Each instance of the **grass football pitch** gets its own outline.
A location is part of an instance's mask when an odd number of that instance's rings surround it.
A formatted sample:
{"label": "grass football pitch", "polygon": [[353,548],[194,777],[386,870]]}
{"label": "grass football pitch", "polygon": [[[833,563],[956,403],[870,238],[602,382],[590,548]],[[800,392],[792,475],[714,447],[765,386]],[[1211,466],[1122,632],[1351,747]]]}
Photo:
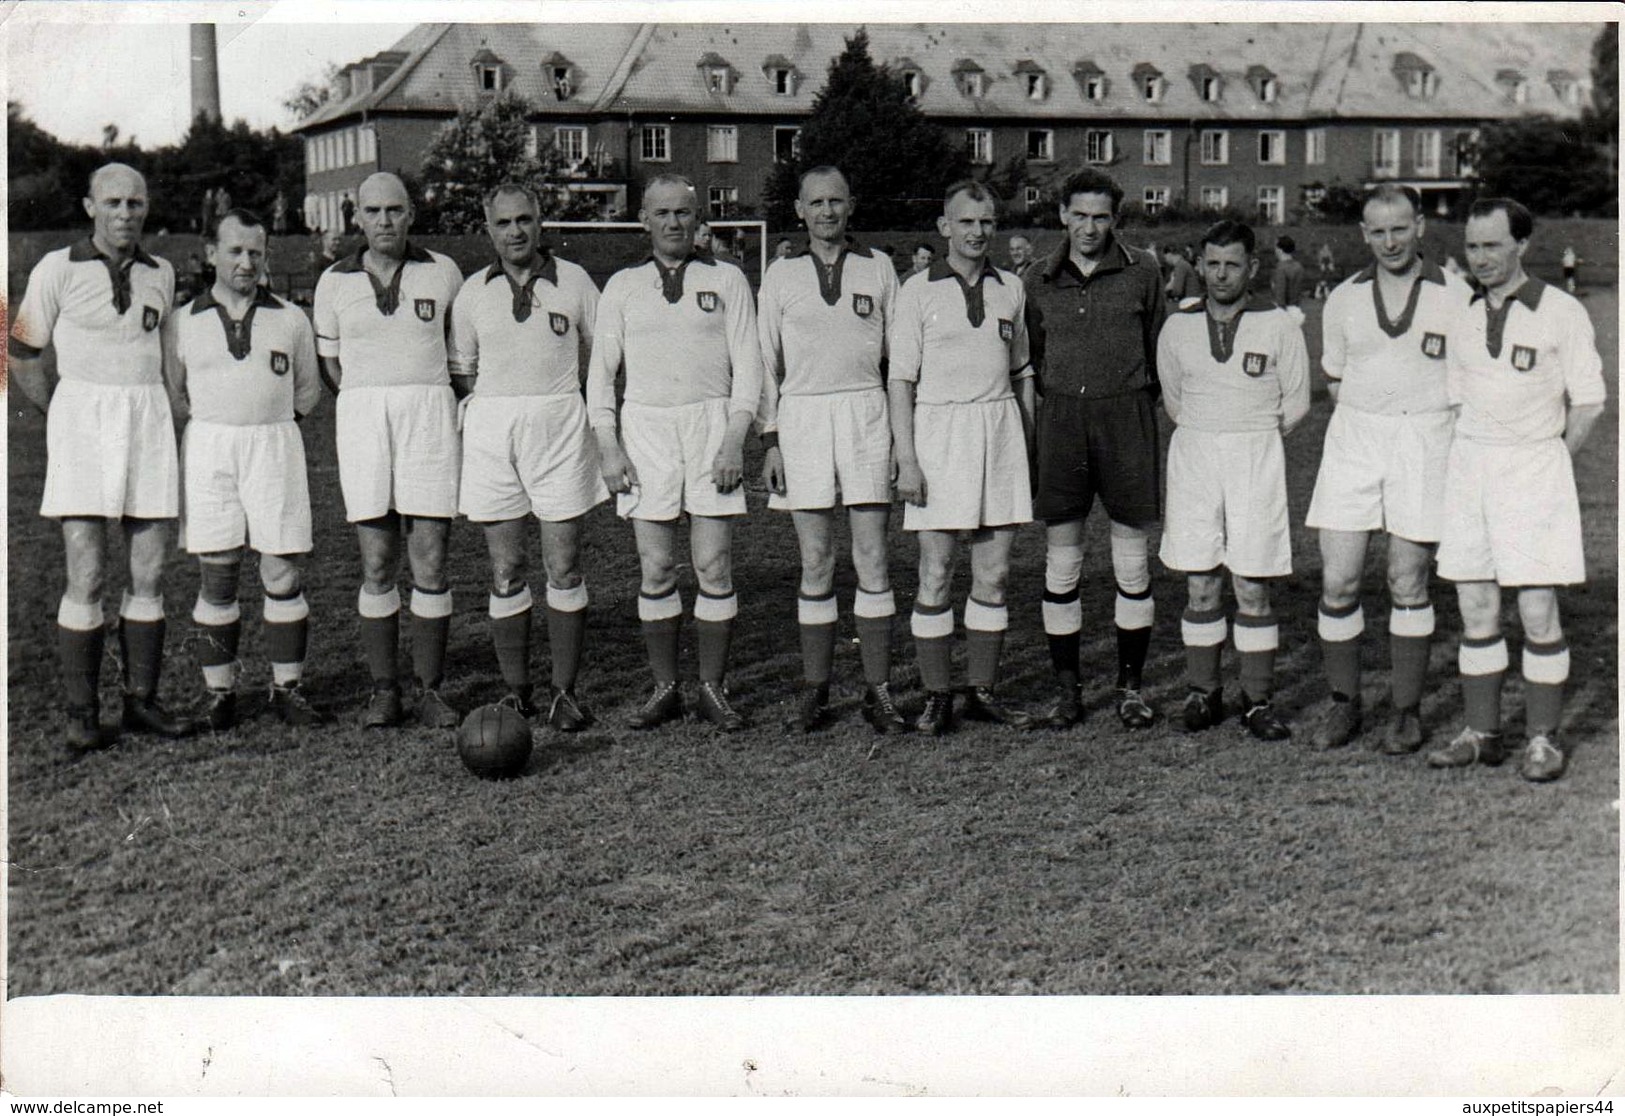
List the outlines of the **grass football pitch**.
{"label": "grass football pitch", "polygon": [[[834,727],[807,738],[783,730],[800,667],[794,622],[797,558],[791,528],[756,485],[736,537],[737,624],[730,687],[753,727],[725,738],[692,721],[644,736],[620,727],[649,682],[635,612],[637,569],[630,528],[602,508],[589,518],[585,557],[593,603],[581,694],[600,724],[575,738],[541,730],[531,768],[518,780],[484,783],[462,769],[449,732],[365,732],[354,726],[368,687],[356,640],[357,549],[339,500],[330,399],[307,428],[318,541],[306,582],[313,617],[307,692],[340,720],[315,732],[285,730],[265,709],[257,582],[245,567],[244,726],[175,743],[127,736],[109,751],[71,760],[61,745],[53,622],[63,577],[60,533],[36,514],[44,472],[43,421],[13,396],[9,422],[9,997],[51,994],[292,995],[1606,993],[1618,991],[1617,504],[1618,304],[1613,288],[1585,292],[1608,368],[1609,408],[1577,463],[1591,581],[1561,594],[1573,665],[1562,732],[1573,761],[1561,782],[1528,786],[1514,766],[1444,773],[1370,749],[1388,711],[1381,562],[1366,575],[1368,736],[1335,753],[1250,740],[1234,721],[1194,737],[1167,724],[1130,735],[1112,714],[1111,576],[1102,524],[1090,523],[1084,574],[1087,722],[1067,734],[967,726],[943,740],[874,737],[858,717],[849,569],[838,580],[843,610]],[[1283,625],[1277,702],[1301,729],[1323,693],[1314,629],[1319,557],[1303,519],[1330,405],[1324,394],[1288,446],[1296,572],[1275,590]],[[452,531],[453,619],[447,696],[463,711],[501,695],[486,628],[484,540],[461,522]],[[1030,526],[1016,543],[1002,692],[1034,706],[1050,696],[1041,618],[1042,532]],[[196,567],[177,552],[165,583],[170,629],[164,698],[192,706],[202,686],[188,636]],[[1158,614],[1147,678],[1149,699],[1166,714],[1183,695],[1179,580],[1156,567]],[[1435,584],[1440,619],[1424,713],[1436,744],[1460,725],[1454,593]],[[915,546],[893,526],[899,693],[911,711],[920,698],[905,621],[915,585]],[[1522,731],[1521,682],[1513,670],[1505,694],[1509,729]],[[114,708],[117,668],[104,664],[104,707]],[[545,679],[546,649],[538,623],[537,676]],[[685,631],[685,677],[693,677],[692,634]]]}

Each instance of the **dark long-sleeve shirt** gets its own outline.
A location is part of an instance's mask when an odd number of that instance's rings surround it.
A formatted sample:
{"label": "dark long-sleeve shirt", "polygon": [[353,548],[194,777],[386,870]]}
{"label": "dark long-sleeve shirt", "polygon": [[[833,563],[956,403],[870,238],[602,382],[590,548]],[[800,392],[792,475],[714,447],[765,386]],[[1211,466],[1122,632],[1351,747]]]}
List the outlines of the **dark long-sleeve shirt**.
{"label": "dark long-sleeve shirt", "polygon": [[1105,398],[1144,389],[1156,384],[1156,341],[1167,311],[1160,273],[1148,255],[1130,250],[1114,239],[1091,275],[1085,278],[1069,258],[1069,245],[1064,242],[1053,256],[1032,268],[1026,276],[1028,329],[1033,363],[1045,394]]}

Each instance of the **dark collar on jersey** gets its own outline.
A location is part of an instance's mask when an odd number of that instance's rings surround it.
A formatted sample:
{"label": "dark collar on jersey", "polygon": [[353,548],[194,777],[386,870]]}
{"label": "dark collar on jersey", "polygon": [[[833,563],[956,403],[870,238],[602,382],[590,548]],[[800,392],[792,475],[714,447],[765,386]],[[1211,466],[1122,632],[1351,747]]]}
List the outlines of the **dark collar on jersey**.
{"label": "dark collar on jersey", "polygon": [[1227,322],[1221,322],[1208,312],[1205,298],[1199,305],[1182,312],[1200,312],[1204,315],[1210,347],[1210,352],[1214,359],[1222,364],[1227,362],[1233,354],[1235,341],[1242,320],[1248,312],[1261,312],[1279,308],[1272,298],[1259,293],[1250,293],[1242,308]]}
{"label": "dark collar on jersey", "polygon": [[[1424,259],[1420,261],[1420,278],[1425,281],[1432,282],[1442,286],[1446,285],[1447,281],[1442,266],[1435,262]],[[1364,283],[1374,281],[1378,265],[1374,263],[1368,265],[1355,274],[1350,280],[1354,283]]]}
{"label": "dark collar on jersey", "polygon": [[225,306],[215,298],[211,286],[194,300],[191,311],[194,316],[213,308],[217,313],[226,339],[228,351],[236,361],[244,361],[252,351],[252,328],[256,311],[262,307],[277,309],[281,304],[264,288],[258,287],[242,319],[233,319]]}
{"label": "dark collar on jersey", "polygon": [[[329,269],[339,273],[350,273],[365,271],[363,256],[367,247],[363,245],[353,253],[340,258]],[[408,262],[419,263],[432,263],[432,257],[428,251],[408,240],[403,257],[403,265]]]}
{"label": "dark collar on jersey", "polygon": [[[108,256],[99,249],[90,237],[71,245],[69,252],[70,262],[86,262],[100,259],[112,262],[119,262]],[[131,261],[155,268],[159,266],[155,259],[137,243],[129,257]]]}
{"label": "dark collar on jersey", "polygon": [[964,299],[968,323],[974,328],[980,328],[985,318],[984,280],[990,277],[1003,286],[1003,281],[993,263],[984,257],[975,277],[975,283],[968,282],[944,260],[934,261],[927,270],[927,280],[932,282],[952,279],[958,284]]}
{"label": "dark collar on jersey", "polygon": [[819,283],[821,296],[827,305],[834,306],[839,302],[842,290],[842,277],[846,258],[850,255],[869,256],[870,252],[860,247],[851,237],[846,236],[834,263],[827,266],[818,255],[813,253],[809,244],[789,258],[798,259],[805,257],[812,261]]}
{"label": "dark collar on jersey", "polygon": [[[1042,265],[1039,273],[1045,282],[1067,281],[1080,286],[1088,281],[1070,258],[1070,240],[1063,240],[1060,246]],[[1127,248],[1114,235],[1088,279],[1105,273],[1124,270],[1136,262]]]}
{"label": "dark collar on jersey", "polygon": [[[557,287],[558,283],[558,271],[556,258],[549,252],[538,253],[542,261],[540,265],[532,269],[530,284],[540,277]],[[499,277],[507,274],[501,261],[497,260],[490,265],[485,274],[485,282],[489,283]]]}
{"label": "dark collar on jersey", "polygon": [[[869,256],[875,254],[873,249],[868,249],[857,242],[853,236],[848,234],[843,237],[842,254],[850,253],[862,256]],[[813,255],[810,240],[809,243],[801,247],[798,251],[794,252],[790,258],[797,258]]]}
{"label": "dark collar on jersey", "polygon": [[[1514,300],[1521,302],[1532,312],[1538,311],[1543,294],[1548,285],[1544,281],[1532,276],[1526,276],[1525,281],[1504,300],[1503,308]],[[1474,281],[1470,302],[1484,301],[1488,302],[1488,291],[1481,285]]]}
{"label": "dark collar on jersey", "polygon": [[[195,315],[211,309],[225,309],[224,305],[215,299],[212,286],[193,299],[190,312]],[[284,305],[264,287],[256,286],[255,293],[250,302],[250,308],[265,308],[276,309]]]}
{"label": "dark collar on jersey", "polygon": [[674,268],[668,269],[651,253],[644,262],[654,266],[661,280],[664,298],[668,303],[675,304],[681,300],[684,288],[684,275],[689,265],[696,264],[715,267],[718,261],[708,256],[692,252]]}
{"label": "dark collar on jersey", "polygon": [[129,258],[121,260],[108,256],[99,249],[90,237],[71,246],[68,259],[73,262],[85,262],[100,261],[109,273],[113,297],[113,306],[120,316],[128,310],[132,302],[130,272],[136,262],[157,269],[158,263],[137,244]]}

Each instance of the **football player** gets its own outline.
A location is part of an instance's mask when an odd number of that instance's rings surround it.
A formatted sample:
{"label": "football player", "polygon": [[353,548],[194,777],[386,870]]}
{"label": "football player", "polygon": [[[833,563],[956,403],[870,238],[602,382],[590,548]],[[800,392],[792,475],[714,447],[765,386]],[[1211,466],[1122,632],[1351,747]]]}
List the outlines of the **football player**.
{"label": "football player", "polygon": [[526,576],[526,537],[530,515],[538,519],[547,579],[546,610],[552,669],[547,722],[559,731],[576,732],[593,721],[574,693],[585,631],[588,594],[579,559],[583,515],[607,499],[596,446],[589,435],[582,389],[585,353],[590,346],[599,292],[584,269],[551,253],[542,243],[539,200],[528,187],[510,183],[495,188],[485,199],[486,229],[498,259],[467,278],[453,306],[450,357],[452,375],[474,385],[464,407],[460,512],[484,528],[493,573],[489,612],[492,639],[510,703],[526,716],[534,716],[529,660],[533,599]]}
{"label": "football player", "polygon": [[1190,688],[1181,716],[1187,731],[1202,731],[1225,718],[1219,658],[1228,630],[1222,609],[1222,568],[1230,572],[1237,605],[1233,643],[1239,659],[1246,728],[1257,740],[1285,740],[1291,733],[1270,705],[1279,629],[1271,609],[1269,581],[1291,573],[1290,537],[1282,440],[1309,412],[1308,352],[1296,321],[1270,299],[1251,299],[1247,287],[1259,268],[1252,228],[1226,220],[1213,225],[1203,236],[1201,263],[1207,291],[1205,303],[1170,316],[1159,338],[1157,359],[1166,410],[1176,426],[1168,451],[1166,523],[1159,554],[1165,566],[1187,574],[1188,601],[1182,624]]}
{"label": "football player", "polygon": [[[713,725],[728,733],[743,728],[744,719],[732,706],[724,684],[733,622],[739,608],[732,577],[732,522],[747,511],[743,485],[743,445],[760,401],[762,372],[754,304],[748,281],[737,266],[692,252],[698,210],[693,183],[678,175],[657,175],[645,187],[639,220],[650,235],[652,254],[646,262],[617,271],[606,284],[599,304],[587,384],[588,416],[599,445],[603,475],[623,517],[632,518],[642,571],[638,609],[655,684],[650,696],[628,721],[630,727],[646,730],[682,716],[677,673],[681,603],[677,582],[677,526],[683,512],[690,516],[690,550],[699,590],[694,609],[699,665],[699,710]],[[624,364],[624,403],[616,410],[616,379]]]}
{"label": "football player", "polygon": [[[170,401],[163,385],[161,326],[171,312],[175,290],[174,267],[142,249],[140,239],[148,208],[147,183],[134,168],[117,163],[102,166],[91,177],[83,208],[94,224],[90,237],[45,255],[32,271],[8,339],[10,375],[20,392],[47,417],[47,468],[41,515],[61,521],[67,580],[57,611],[58,650],[63,675],[69,749],[80,752],[107,743],[100,727],[98,688],[104,636],[102,599],[109,523],[121,525],[128,558],[129,584],[120,608],[119,636],[123,669],[123,728],[172,737],[192,732],[191,720],[168,713],[157,701],[165,626],[161,580],[173,522],[178,514],[178,461]],[[56,376],[53,381],[42,358],[47,348],[54,349]]]}
{"label": "football player", "polygon": [[1443,520],[1444,469],[1454,422],[1446,392],[1446,336],[1467,305],[1467,285],[1419,255],[1424,226],[1419,197],[1409,188],[1384,183],[1365,199],[1361,227],[1374,261],[1329,293],[1323,314],[1323,365],[1335,403],[1306,524],[1318,530],[1323,572],[1318,631],[1331,700],[1311,738],[1316,747],[1344,746],[1361,728],[1360,639],[1364,629],[1360,584],[1372,531],[1387,531],[1387,579],[1391,608],[1388,619],[1393,715],[1381,749],[1392,756],[1417,751],[1424,736],[1419,711],[1434,619],[1428,586],[1429,567]]}
{"label": "football player", "polygon": [[404,718],[397,669],[400,602],[398,584],[402,536],[412,577],[412,659],[418,687],[414,712],[424,727],[450,728],[460,719],[439,694],[453,602],[445,566],[447,533],[457,507],[460,448],[456,424],[457,396],[467,393],[467,383],[449,378],[446,343],[451,307],[464,279],[452,259],[416,246],[408,238],[415,211],[405,187],[395,174],[376,173],[361,183],[357,216],[366,244],[321,274],[314,296],[314,318],[323,377],[338,397],[336,419],[339,474],[348,520],[356,525],[364,579],[358,599],[361,640],[374,687],[362,720],[366,727],[391,727]]}
{"label": "football player", "polygon": [[1451,743],[1427,756],[1435,768],[1501,763],[1505,757],[1499,693],[1510,661],[1500,625],[1502,588],[1514,588],[1525,639],[1522,656],[1527,741],[1521,761],[1522,777],[1537,783],[1557,779],[1567,764],[1557,736],[1571,660],[1560,620],[1556,587],[1585,581],[1580,509],[1571,465],[1604,407],[1605,388],[1591,320],[1576,298],[1527,274],[1521,264],[1535,225],[1529,211],[1515,200],[1496,198],[1476,201],[1469,211],[1465,235],[1467,261],[1476,285],[1470,304],[1447,339],[1449,397],[1460,408],[1446,471],[1445,516],[1438,556],[1439,576],[1455,582],[1464,627],[1459,660],[1467,725]]}
{"label": "football player", "polygon": [[1013,273],[998,270],[987,257],[996,229],[996,196],[980,182],[964,181],[949,186],[937,230],[948,241],[947,257],[903,282],[889,336],[889,403],[898,470],[897,489],[905,502],[904,527],[919,538],[919,583],[911,623],[926,701],[915,725],[920,732],[938,736],[954,726],[949,654],[954,621],[949,592],[953,558],[962,532],[970,540],[972,583],[964,614],[968,652],[968,683],[963,715],[1021,729],[1032,724],[1029,714],[1002,704],[993,694],[1008,618],[1005,596],[1010,550],[1017,526],[1033,518],[1029,479],[1035,389],[1025,322],[1025,291]]}
{"label": "football player", "polygon": [[895,603],[889,580],[886,539],[891,497],[891,435],[882,370],[886,355],[886,327],[893,314],[898,282],[889,256],[850,244],[845,232],[854,204],[847,181],[839,169],[821,165],[802,174],[795,208],[811,234],[808,249],[769,270],[759,291],[758,324],[765,373],[759,419],[765,444],[764,471],[770,507],[790,510],[802,561],[798,606],[805,685],[797,705],[794,725],[806,733],[826,720],[838,613],[834,585],[834,522],[837,500],[846,506],[858,585],[853,608],[865,673],[864,717],[882,734],[905,728],[890,693],[892,630]]}
{"label": "football player", "polygon": [[266,270],[268,236],[264,222],[251,212],[233,208],[210,230],[205,249],[217,280],[165,324],[166,378],[176,414],[190,417],[184,438],[185,548],[200,561],[200,590],[192,615],[200,635],[198,653],[208,697],[206,724],[214,731],[230,729],[237,721],[236,674],[242,622],[238,591],[244,543],[260,552],[265,652],[272,669],[271,708],[285,724],[308,727],[323,720],[299,691],[308,638],[308,606],[302,592],[302,562],[312,548],[311,508],[303,442],[296,423],[317,406],[321,388],[312,328],[304,312],[258,285]]}

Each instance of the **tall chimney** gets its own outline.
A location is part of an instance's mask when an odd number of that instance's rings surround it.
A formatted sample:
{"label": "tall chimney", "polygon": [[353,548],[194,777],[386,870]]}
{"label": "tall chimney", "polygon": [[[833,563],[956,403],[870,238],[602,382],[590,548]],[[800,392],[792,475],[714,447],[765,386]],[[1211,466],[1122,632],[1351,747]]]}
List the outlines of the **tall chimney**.
{"label": "tall chimney", "polygon": [[199,113],[204,113],[217,122],[221,119],[221,106],[215,28],[212,23],[190,24],[191,60],[190,75],[192,117],[194,121]]}

